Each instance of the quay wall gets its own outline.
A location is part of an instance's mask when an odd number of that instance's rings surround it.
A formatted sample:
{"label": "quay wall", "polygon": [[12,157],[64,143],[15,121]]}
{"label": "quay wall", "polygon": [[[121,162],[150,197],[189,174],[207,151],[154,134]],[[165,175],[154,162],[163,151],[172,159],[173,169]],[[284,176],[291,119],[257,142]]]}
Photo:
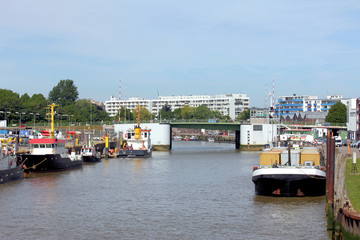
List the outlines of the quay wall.
{"label": "quay wall", "polygon": [[[327,183],[327,197],[326,195],[327,202],[326,209],[328,221],[328,230],[332,230],[332,239],[340,240],[345,239],[360,239],[360,214],[352,207],[350,202],[346,184],[346,163],[348,158],[351,158],[352,152],[356,152],[359,157],[359,150],[355,148],[351,148],[349,156],[347,152],[349,148],[345,147],[336,148],[332,145],[335,141],[328,141],[325,147],[327,166],[327,175],[333,176],[333,185],[331,185],[331,179],[327,180],[330,181],[330,184]],[[329,163],[333,158],[333,173],[329,167]]]}

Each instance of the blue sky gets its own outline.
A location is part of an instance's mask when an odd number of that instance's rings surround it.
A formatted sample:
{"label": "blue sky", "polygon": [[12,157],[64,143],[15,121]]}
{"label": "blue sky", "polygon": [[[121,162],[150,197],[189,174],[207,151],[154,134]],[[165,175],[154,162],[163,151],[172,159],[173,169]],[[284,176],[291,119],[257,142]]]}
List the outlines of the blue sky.
{"label": "blue sky", "polygon": [[275,96],[296,94],[315,95],[323,98],[331,94],[341,94],[345,97],[360,97],[360,1],[317,0],[279,1],[257,0],[231,0],[215,1],[211,0],[175,1],[155,0],[151,1],[137,0],[126,1],[120,0],[65,0],[59,1],[35,0],[2,1],[0,12],[0,70],[1,88],[24,94],[42,93],[47,97],[48,93],[61,79],[73,79],[78,89],[80,98],[91,98],[98,101],[109,100],[110,95],[119,97],[119,79],[122,79],[122,99],[125,95],[125,81],[127,97],[157,98],[157,94],[165,96],[172,95],[238,93],[246,93],[250,98],[251,106],[265,107],[266,86],[272,92],[272,79],[275,79]]}

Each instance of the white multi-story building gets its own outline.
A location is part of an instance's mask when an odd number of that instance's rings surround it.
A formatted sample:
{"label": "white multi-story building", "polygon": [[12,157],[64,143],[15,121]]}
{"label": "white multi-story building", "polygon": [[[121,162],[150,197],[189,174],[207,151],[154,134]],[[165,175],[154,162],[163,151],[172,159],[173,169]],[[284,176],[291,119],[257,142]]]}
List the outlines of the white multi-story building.
{"label": "white multi-story building", "polygon": [[351,98],[342,101],[346,106],[347,104],[347,122],[348,138],[351,139],[360,140],[360,99],[358,98]]}
{"label": "white multi-story building", "polygon": [[126,100],[120,100],[111,96],[109,101],[105,101],[105,109],[112,117],[118,114],[120,106],[131,110],[136,109],[137,105],[147,108],[152,114],[158,115],[161,109],[165,106],[169,107],[173,111],[176,109],[181,108],[187,105],[191,107],[198,107],[201,105],[207,106],[210,110],[219,111],[223,115],[229,115],[231,119],[235,119],[243,110],[249,109],[250,99],[246,94],[221,94],[219,95],[197,95],[175,96],[159,96],[158,99],[151,100],[147,100],[143,98],[130,98]]}
{"label": "white multi-story building", "polygon": [[328,112],[333,105],[337,102],[342,100],[342,95],[335,95],[329,96],[325,99],[320,99],[316,96],[302,95],[294,95],[292,96],[280,96],[276,105],[275,114],[276,117],[281,116],[292,115],[296,113],[303,112]]}

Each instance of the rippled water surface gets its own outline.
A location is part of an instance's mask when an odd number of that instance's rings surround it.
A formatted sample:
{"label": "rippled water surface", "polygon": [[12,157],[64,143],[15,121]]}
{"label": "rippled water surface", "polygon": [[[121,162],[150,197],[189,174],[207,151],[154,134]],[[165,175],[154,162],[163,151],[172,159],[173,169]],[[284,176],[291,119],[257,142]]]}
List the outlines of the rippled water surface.
{"label": "rippled water surface", "polygon": [[307,198],[280,198],[262,197],[254,195],[254,186],[251,180],[252,167],[259,164],[259,152],[236,152],[233,144],[195,142],[174,142],[172,152],[154,152],[151,159],[104,159],[99,163],[84,165],[82,168],[63,172],[25,175],[25,179],[0,186],[0,239],[273,239],[330,239],[326,230],[325,197]]}

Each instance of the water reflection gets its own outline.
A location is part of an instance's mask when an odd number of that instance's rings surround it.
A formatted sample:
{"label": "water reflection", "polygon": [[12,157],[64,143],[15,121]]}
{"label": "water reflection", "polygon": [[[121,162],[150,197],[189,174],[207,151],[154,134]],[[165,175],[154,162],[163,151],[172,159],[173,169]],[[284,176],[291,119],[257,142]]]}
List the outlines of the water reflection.
{"label": "water reflection", "polygon": [[191,143],[175,143],[173,152],[154,152],[151,159],[105,159],[93,165],[85,165],[81,168],[63,172],[40,174],[30,174],[23,181],[0,187],[0,224],[2,228],[0,239],[19,238],[54,239],[213,239],[328,239],[325,214],[325,197],[307,198],[274,198],[255,195],[251,175],[252,168],[259,160],[259,152],[237,152],[233,144]]}

